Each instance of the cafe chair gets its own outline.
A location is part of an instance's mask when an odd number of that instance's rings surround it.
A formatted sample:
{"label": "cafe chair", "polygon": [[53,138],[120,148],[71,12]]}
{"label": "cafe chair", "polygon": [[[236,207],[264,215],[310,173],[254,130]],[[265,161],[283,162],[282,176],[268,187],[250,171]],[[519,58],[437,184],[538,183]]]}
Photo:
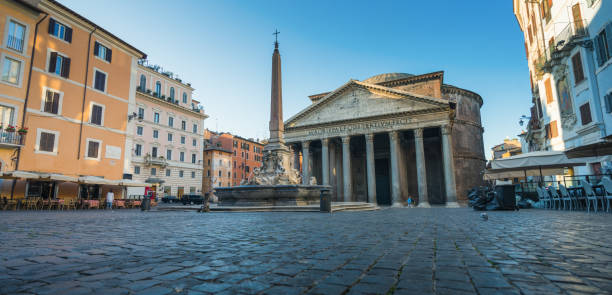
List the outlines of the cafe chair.
{"label": "cafe chair", "polygon": [[545,189],[542,188],[538,186],[536,186],[536,191],[538,195],[539,200],[543,203],[545,209],[549,209],[551,204],[550,196],[548,194]]}
{"label": "cafe chair", "polygon": [[583,188],[586,195],[587,212],[590,212],[591,204],[593,201],[594,211],[597,212],[598,203],[598,199],[593,189],[591,184],[584,180],[581,180],[581,184]]}
{"label": "cafe chair", "polygon": [[[561,194],[561,200],[563,203],[564,209],[567,209],[569,206],[569,210],[571,211],[575,210],[575,206],[574,205],[575,199],[573,199],[564,185],[559,184],[559,190]],[[567,202],[567,206],[566,208],[566,204]]]}
{"label": "cafe chair", "polygon": [[[549,186],[548,189],[549,193],[550,193],[553,204],[553,209],[556,207],[557,210],[560,210],[561,208],[562,203],[561,198],[554,187],[553,186]],[[558,203],[558,207],[557,205]]]}
{"label": "cafe chair", "polygon": [[612,198],[612,181],[611,179],[607,177],[603,177],[601,182],[604,188],[606,203],[606,207],[607,205],[606,211],[609,212],[611,211],[610,206],[610,201]]}

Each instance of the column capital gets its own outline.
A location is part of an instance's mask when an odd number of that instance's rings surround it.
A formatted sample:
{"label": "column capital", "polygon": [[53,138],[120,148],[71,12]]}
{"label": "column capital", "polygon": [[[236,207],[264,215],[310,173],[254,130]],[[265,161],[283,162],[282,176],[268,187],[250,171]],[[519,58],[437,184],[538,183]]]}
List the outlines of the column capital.
{"label": "column capital", "polygon": [[328,145],[329,141],[329,138],[322,138],[321,141],[322,145]]}
{"label": "column capital", "polygon": [[374,134],[372,133],[368,133],[370,134],[365,134],[365,137],[366,141],[371,142],[373,142],[374,138]]}
{"label": "column capital", "polygon": [[397,141],[399,137],[399,132],[397,131],[390,131],[389,134],[390,139],[394,141]]}
{"label": "column capital", "polygon": [[417,138],[421,138],[421,139],[423,138],[423,134],[424,130],[423,128],[417,128],[419,129],[414,129],[414,136]]}
{"label": "column capital", "polygon": [[450,125],[447,124],[445,125],[440,126],[441,131],[442,135],[450,135],[452,130],[450,126]]}
{"label": "column capital", "polygon": [[344,136],[340,138],[342,139],[341,140],[343,144],[347,144],[350,143],[350,136]]}
{"label": "column capital", "polygon": [[306,148],[307,150],[309,147],[309,145],[311,141],[309,140],[305,140],[303,141],[302,142],[302,148]]}

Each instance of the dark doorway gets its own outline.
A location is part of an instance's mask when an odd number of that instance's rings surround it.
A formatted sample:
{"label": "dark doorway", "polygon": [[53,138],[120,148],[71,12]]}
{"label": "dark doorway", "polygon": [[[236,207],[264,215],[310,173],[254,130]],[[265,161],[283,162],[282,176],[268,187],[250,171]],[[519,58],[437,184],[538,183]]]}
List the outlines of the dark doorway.
{"label": "dark doorway", "polygon": [[390,169],[389,165],[389,159],[384,158],[382,159],[375,159],[375,169],[376,189],[377,203],[380,205],[391,205],[390,180],[389,173]]}

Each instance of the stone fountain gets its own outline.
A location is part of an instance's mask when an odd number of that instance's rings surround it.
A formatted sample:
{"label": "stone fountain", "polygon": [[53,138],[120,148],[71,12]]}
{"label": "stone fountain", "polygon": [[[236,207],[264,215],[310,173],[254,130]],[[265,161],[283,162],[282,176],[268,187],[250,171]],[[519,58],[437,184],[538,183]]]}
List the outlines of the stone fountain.
{"label": "stone fountain", "polygon": [[319,204],[321,189],[329,187],[316,185],[316,179],[310,179],[307,185],[303,185],[300,173],[291,166],[291,152],[285,144],[283,135],[284,131],[282,108],[281,61],[277,42],[276,40],[272,60],[271,107],[269,128],[270,138],[264,149],[263,162],[261,167],[255,168],[247,181],[243,182],[240,186],[215,188],[215,192],[219,199],[219,206],[226,207],[234,206],[239,207],[259,206],[264,207],[289,206],[306,206]]}

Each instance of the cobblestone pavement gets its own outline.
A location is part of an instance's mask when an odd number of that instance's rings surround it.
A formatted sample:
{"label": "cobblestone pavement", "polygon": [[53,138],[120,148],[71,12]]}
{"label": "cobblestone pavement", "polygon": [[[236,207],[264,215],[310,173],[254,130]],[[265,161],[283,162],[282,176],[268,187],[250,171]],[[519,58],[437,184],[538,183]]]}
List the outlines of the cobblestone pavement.
{"label": "cobblestone pavement", "polygon": [[390,209],[378,211],[328,214],[318,213],[243,213],[143,212],[132,210],[73,212],[0,212],[0,293],[75,294],[241,294],[301,294],[371,294],[375,293],[390,294],[545,294],[612,293],[612,214],[531,210],[516,212],[489,212],[489,221],[480,220],[478,212],[467,209]]}

